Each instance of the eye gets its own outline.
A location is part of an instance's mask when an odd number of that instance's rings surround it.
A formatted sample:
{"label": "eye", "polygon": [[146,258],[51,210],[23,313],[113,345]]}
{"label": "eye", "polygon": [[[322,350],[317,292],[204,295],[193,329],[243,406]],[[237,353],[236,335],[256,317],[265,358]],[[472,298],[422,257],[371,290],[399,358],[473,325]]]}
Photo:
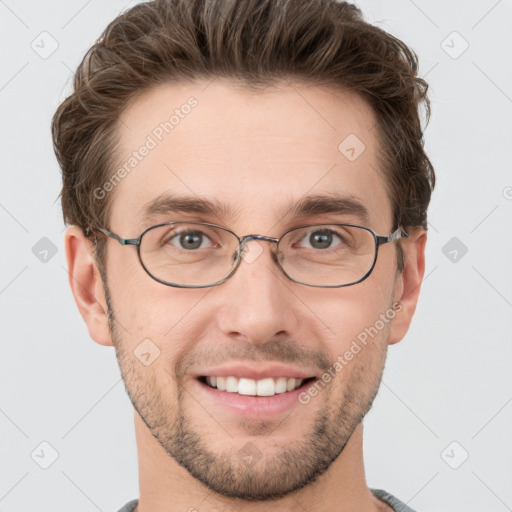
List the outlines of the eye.
{"label": "eye", "polygon": [[[172,236],[168,238],[167,243],[175,246],[181,249],[190,250],[201,249],[211,247],[207,242],[209,241],[211,242],[210,238],[202,232],[197,230],[183,230],[183,231],[176,233]],[[217,243],[212,245],[217,246]]]}
{"label": "eye", "polygon": [[[306,240],[309,245],[305,245],[305,247],[315,249],[327,249],[332,247],[333,241],[338,240],[341,244],[345,243],[343,237],[330,229],[318,229],[309,232],[303,237],[302,241]],[[336,245],[340,245],[339,243]]]}

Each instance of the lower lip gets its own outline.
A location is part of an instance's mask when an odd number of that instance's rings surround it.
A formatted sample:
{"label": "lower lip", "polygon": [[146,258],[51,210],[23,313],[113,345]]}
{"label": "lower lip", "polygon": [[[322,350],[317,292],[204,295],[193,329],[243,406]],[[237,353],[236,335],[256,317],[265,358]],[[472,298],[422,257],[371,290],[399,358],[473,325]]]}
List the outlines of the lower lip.
{"label": "lower lip", "polygon": [[310,381],[296,389],[292,391],[277,394],[268,397],[248,396],[219,390],[211,387],[194,378],[195,386],[199,387],[199,392],[210,402],[234,412],[239,416],[250,418],[258,417],[258,418],[274,416],[288,411],[297,405],[302,405],[298,399],[299,395],[307,390],[309,386],[314,384],[315,380]]}

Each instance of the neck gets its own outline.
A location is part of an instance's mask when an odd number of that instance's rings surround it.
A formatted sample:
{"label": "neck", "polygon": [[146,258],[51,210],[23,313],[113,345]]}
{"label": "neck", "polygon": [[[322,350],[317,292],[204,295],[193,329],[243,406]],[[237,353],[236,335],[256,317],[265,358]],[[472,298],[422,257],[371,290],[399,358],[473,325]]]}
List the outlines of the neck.
{"label": "neck", "polygon": [[256,502],[227,498],[213,492],[194,478],[171,457],[159,444],[136,412],[135,415],[135,429],[138,453],[140,498],[136,512],[176,512],[180,511],[201,512],[211,510],[235,510],[239,512],[267,512],[270,506],[274,512],[295,512],[298,507],[311,512],[330,510],[345,512],[356,510],[360,512],[374,512],[391,510],[371,494],[365,479],[362,442],[363,436],[363,423],[357,426],[341,454],[322,476],[306,487],[286,497],[270,501]]}

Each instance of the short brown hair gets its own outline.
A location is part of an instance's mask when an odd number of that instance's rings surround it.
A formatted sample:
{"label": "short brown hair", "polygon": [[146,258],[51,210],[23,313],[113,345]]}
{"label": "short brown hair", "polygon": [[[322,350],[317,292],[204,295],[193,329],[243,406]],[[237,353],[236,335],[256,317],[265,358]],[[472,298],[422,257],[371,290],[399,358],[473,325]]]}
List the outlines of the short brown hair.
{"label": "short brown hair", "polygon": [[[63,173],[63,185],[61,195],[64,223],[79,225],[86,235],[91,227],[108,227],[113,192],[100,201],[92,192],[109,180],[115,166],[119,116],[140,93],[156,85],[225,77],[255,90],[291,79],[301,82],[355,92],[368,102],[376,113],[380,151],[379,155],[393,207],[393,228],[413,226],[427,227],[427,210],[435,180],[433,167],[425,152],[419,107],[424,104],[427,123],[431,115],[426,82],[417,76],[418,62],[416,54],[403,42],[375,26],[364,21],[361,11],[352,4],[331,0],[156,0],[137,5],[111,22],[78,67],[74,79],[74,91],[57,109],[52,122],[54,149]],[[403,254],[398,247],[398,271],[403,270]],[[102,264],[103,251],[98,244]]]}

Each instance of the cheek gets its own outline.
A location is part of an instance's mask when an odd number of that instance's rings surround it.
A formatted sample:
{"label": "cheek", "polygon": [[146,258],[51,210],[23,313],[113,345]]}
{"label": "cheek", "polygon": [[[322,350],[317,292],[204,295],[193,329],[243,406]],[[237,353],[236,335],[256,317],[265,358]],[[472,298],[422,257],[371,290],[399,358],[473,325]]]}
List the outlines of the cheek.
{"label": "cheek", "polygon": [[125,284],[117,290],[117,295],[112,289],[115,316],[121,326],[119,332],[124,342],[133,350],[145,340],[149,340],[157,346],[161,356],[160,361],[168,367],[173,368],[173,362],[182,352],[192,351],[196,342],[200,337],[207,319],[202,309],[203,299],[210,289],[202,289],[192,290],[169,287],[155,281],[149,277],[141,279],[127,276]]}
{"label": "cheek", "polygon": [[377,277],[371,278],[349,288],[337,290],[337,296],[326,296],[325,300],[321,301],[315,309],[328,329],[329,336],[328,349],[333,359],[344,353],[352,346],[354,341],[360,341],[359,345],[369,340],[381,340],[386,333],[393,315],[390,311],[392,289],[390,283],[383,283]]}

